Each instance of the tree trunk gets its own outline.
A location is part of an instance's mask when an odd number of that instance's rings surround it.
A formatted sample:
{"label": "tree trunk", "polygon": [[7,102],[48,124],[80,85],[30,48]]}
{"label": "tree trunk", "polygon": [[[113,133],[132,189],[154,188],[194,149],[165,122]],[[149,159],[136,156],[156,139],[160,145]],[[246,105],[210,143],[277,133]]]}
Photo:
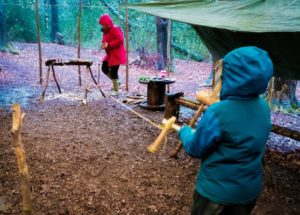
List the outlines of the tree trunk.
{"label": "tree trunk", "polygon": [[158,70],[162,70],[166,68],[167,60],[167,49],[168,33],[167,35],[168,29],[168,21],[169,20],[158,17],[156,17],[156,21],[157,37],[157,50],[158,56],[156,64],[156,69]]}
{"label": "tree trunk", "polygon": [[[272,95],[272,105],[276,108],[287,110],[295,109],[299,108],[299,102],[297,101],[296,94],[297,80],[285,80],[281,78],[275,78],[272,91],[273,91]],[[272,92],[269,88],[268,93]]]}
{"label": "tree trunk", "polygon": [[50,0],[51,10],[51,17],[52,15],[51,20],[52,20],[51,23],[51,31],[50,35],[52,42],[58,42],[57,39],[57,38],[59,34],[59,22],[58,15],[57,0]]}
{"label": "tree trunk", "polygon": [[4,15],[4,13],[2,1],[0,1],[0,50],[3,50],[6,45],[8,42],[8,37],[7,28],[6,19]]}

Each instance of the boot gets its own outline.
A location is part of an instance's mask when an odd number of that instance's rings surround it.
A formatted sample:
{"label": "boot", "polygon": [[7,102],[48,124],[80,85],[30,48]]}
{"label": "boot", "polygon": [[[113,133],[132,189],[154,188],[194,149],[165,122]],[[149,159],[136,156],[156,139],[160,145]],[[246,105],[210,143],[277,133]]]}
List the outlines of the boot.
{"label": "boot", "polygon": [[113,86],[113,90],[111,94],[113,96],[117,96],[118,94],[118,90],[119,84],[118,83],[118,79],[112,79]]}

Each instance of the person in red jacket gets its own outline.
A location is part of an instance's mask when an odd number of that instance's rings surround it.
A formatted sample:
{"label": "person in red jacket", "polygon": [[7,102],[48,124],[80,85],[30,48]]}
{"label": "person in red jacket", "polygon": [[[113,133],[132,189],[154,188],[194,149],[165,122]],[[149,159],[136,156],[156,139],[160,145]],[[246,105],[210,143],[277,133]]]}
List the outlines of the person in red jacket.
{"label": "person in red jacket", "polygon": [[120,27],[116,26],[113,22],[111,18],[108,14],[103,14],[99,19],[99,23],[102,27],[103,36],[101,44],[101,49],[105,49],[106,55],[103,59],[102,68],[103,73],[107,75],[111,79],[113,84],[113,88],[112,95],[117,96],[118,94],[118,70],[120,65],[126,63],[126,51],[124,45],[124,35]]}

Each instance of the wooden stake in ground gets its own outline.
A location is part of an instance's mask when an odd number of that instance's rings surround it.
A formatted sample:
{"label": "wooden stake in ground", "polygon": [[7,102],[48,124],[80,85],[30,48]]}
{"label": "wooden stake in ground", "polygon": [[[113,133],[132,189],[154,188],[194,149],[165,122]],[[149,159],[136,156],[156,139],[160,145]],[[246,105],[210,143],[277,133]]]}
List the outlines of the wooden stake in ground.
{"label": "wooden stake in ground", "polygon": [[25,153],[21,138],[21,134],[22,122],[25,115],[24,113],[21,113],[21,108],[19,104],[14,104],[12,107],[13,114],[12,115],[13,122],[12,125],[12,144],[13,144],[15,148],[15,152],[17,159],[19,172],[21,176],[22,202],[22,211],[24,215],[28,215],[31,214],[32,207],[31,204],[31,197],[29,181],[29,175],[28,166],[27,166]]}
{"label": "wooden stake in ground", "polygon": [[38,0],[36,0],[35,6],[36,12],[36,19],[37,33],[38,45],[39,61],[39,71],[40,83],[41,85],[43,81],[42,76],[43,73],[42,68],[42,53],[41,46],[40,29],[40,23],[38,11],[39,9]]}
{"label": "wooden stake in ground", "polygon": [[85,90],[83,102],[84,105],[87,105],[87,95],[89,90],[88,89],[88,68],[86,68],[86,72],[85,75],[86,73],[85,78]]}
{"label": "wooden stake in ground", "polygon": [[[78,43],[77,58],[80,59],[81,57],[81,23],[82,7],[82,0],[79,0],[79,4],[78,19]],[[79,82],[80,87],[82,85],[81,76],[81,67],[79,64],[78,68]]]}
{"label": "wooden stake in ground", "polygon": [[128,0],[126,0],[126,91],[129,91],[129,82],[128,84],[129,80],[129,33],[128,16],[128,7],[127,9]]}
{"label": "wooden stake in ground", "polygon": [[100,84],[100,78],[101,70],[101,66],[99,62],[98,67],[98,72],[97,79],[97,83]]}

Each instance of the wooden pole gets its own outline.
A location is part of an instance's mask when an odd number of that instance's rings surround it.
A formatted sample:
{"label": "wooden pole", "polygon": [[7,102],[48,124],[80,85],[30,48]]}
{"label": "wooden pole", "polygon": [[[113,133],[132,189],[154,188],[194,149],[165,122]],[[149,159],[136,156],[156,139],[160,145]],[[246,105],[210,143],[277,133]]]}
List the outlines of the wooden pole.
{"label": "wooden pole", "polygon": [[13,120],[11,134],[12,132],[12,144],[13,144],[15,148],[15,152],[17,159],[18,166],[19,172],[21,176],[22,204],[22,214],[25,215],[30,215],[32,210],[31,199],[30,187],[29,180],[29,174],[28,167],[26,161],[26,157],[24,149],[21,138],[21,131],[23,119],[25,115],[24,113],[21,113],[21,108],[19,104],[15,104],[11,106],[13,111],[12,116]]}
{"label": "wooden pole", "polygon": [[269,92],[268,97],[267,99],[270,107],[272,107],[272,99],[274,91],[274,87],[275,77],[273,76],[270,81],[269,86]]}
{"label": "wooden pole", "polygon": [[128,10],[127,3],[128,5],[128,0],[126,0],[126,91],[129,91],[129,82],[128,84],[129,80],[129,33],[128,16]]}
{"label": "wooden pole", "polygon": [[87,66],[86,71],[85,75],[86,73],[85,78],[85,90],[83,102],[84,105],[87,105],[87,101],[88,91],[88,67]]}
{"label": "wooden pole", "polygon": [[272,124],[272,129],[270,130],[274,133],[287,137],[291,138],[295,140],[300,141],[300,131],[290,129],[290,128],[280,126]]}
{"label": "wooden pole", "polygon": [[38,45],[39,61],[39,79],[40,77],[39,83],[42,84],[43,80],[42,75],[43,77],[42,64],[42,54],[41,45],[40,28],[40,23],[39,16],[38,12],[39,8],[38,0],[36,0],[35,4],[36,14],[36,19],[37,33]]}
{"label": "wooden pole", "polygon": [[217,70],[216,66],[218,61],[213,60],[212,69],[212,88],[214,88],[216,79],[216,68]]}
{"label": "wooden pole", "polygon": [[101,70],[101,66],[99,62],[98,65],[98,69],[97,82],[99,86],[100,84],[100,78]]}
{"label": "wooden pole", "polygon": [[[169,18],[168,22],[167,35],[167,77],[170,78],[171,66],[171,21]],[[167,85],[167,90],[168,94],[170,90],[170,86],[168,85]]]}
{"label": "wooden pole", "polygon": [[[79,0],[79,4],[78,19],[78,43],[77,58],[80,59],[81,57],[81,24],[82,8],[82,0]],[[78,68],[79,82],[80,87],[82,85],[81,76],[81,68],[79,64]]]}

